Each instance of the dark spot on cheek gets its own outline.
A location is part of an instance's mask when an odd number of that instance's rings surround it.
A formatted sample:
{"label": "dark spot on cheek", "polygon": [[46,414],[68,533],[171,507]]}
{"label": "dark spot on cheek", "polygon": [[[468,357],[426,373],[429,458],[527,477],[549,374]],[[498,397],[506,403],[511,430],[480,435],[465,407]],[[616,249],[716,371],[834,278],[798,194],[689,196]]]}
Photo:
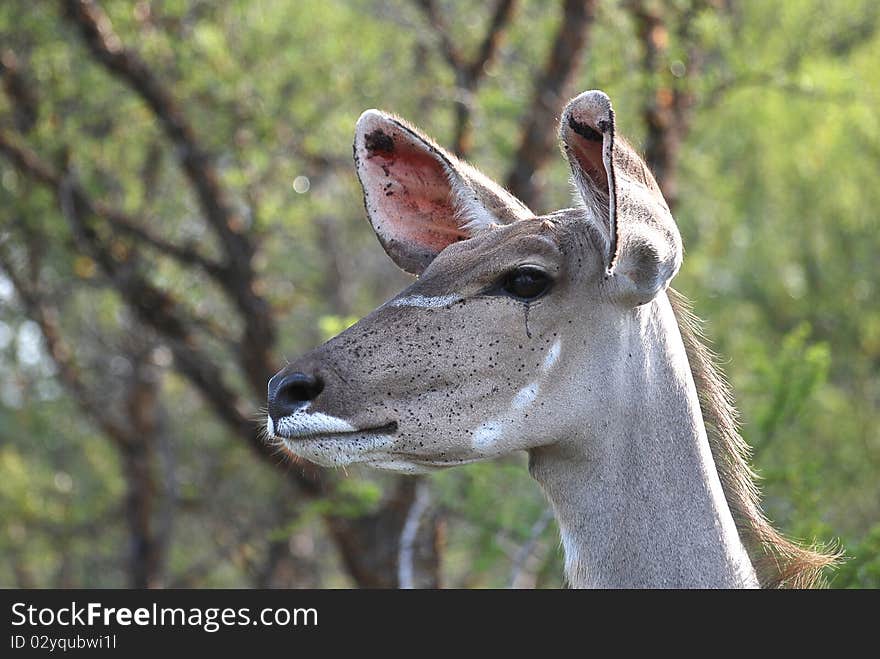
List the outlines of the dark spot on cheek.
{"label": "dark spot on cheek", "polygon": [[389,154],[393,154],[395,146],[392,137],[379,129],[365,135],[365,145],[368,151],[374,154],[380,153]]}

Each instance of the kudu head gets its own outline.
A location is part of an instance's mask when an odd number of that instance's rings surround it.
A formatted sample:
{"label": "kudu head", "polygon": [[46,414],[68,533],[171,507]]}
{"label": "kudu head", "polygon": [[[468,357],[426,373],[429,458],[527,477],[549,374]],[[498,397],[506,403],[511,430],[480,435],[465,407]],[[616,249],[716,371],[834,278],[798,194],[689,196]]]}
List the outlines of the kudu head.
{"label": "kudu head", "polygon": [[580,203],[576,207],[537,217],[508,192],[400,119],[371,109],[357,123],[353,154],[370,222],[386,252],[403,269],[419,277],[414,284],[339,335],[279,371],[268,384],[268,432],[295,455],[328,467],[359,462],[408,474],[457,465],[565,440],[577,426],[605,424],[601,390],[625,388],[609,358],[633,330],[633,316],[644,312],[677,272],[683,256],[679,234],[656,183],[639,156],[617,135],[610,100],[602,91],[589,91],[573,99],[563,111],[559,132]]}

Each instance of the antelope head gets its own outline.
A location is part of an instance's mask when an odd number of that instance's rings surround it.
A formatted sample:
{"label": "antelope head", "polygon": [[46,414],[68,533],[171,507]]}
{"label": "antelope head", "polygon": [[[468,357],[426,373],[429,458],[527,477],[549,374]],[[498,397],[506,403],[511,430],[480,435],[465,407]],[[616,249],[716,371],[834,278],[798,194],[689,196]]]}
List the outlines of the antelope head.
{"label": "antelope head", "polygon": [[360,463],[400,472],[417,473],[561,443],[586,426],[599,431],[608,421],[608,399],[628,386],[615,362],[630,346],[638,324],[635,319],[663,291],[680,266],[682,255],[680,236],[657,185],[640,157],[617,135],[610,100],[602,91],[589,91],[573,99],[563,112],[559,132],[578,199],[578,206],[538,217],[506,190],[450,154],[405,121],[375,110],[364,112],[357,124],[353,152],[370,222],[382,246],[398,266],[418,277],[414,284],[339,335],[277,372],[268,385],[268,433],[292,453],[326,467]]}

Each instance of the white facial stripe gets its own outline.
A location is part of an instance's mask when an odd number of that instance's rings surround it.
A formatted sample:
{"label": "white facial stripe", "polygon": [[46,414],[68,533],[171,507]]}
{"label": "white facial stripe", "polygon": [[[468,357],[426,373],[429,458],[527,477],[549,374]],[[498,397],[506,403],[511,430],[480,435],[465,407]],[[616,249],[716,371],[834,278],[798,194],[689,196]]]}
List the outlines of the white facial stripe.
{"label": "white facial stripe", "polygon": [[343,419],[321,413],[304,413],[306,407],[278,420],[277,425],[277,433],[285,437],[295,437],[329,433],[350,432],[356,428]]}
{"label": "white facial stripe", "polygon": [[273,437],[275,435],[274,430],[274,425],[270,415],[269,417],[267,414],[267,433],[269,437]]}
{"label": "white facial stripe", "polygon": [[[502,424],[516,419],[523,420],[523,412],[535,402],[540,392],[540,382],[536,380],[519,390],[511,399],[509,411],[504,415],[489,420],[480,425],[471,435],[471,444],[474,449],[486,453],[502,438]],[[541,367],[541,374],[545,375],[557,363],[561,353],[561,339],[557,338],[546,354]]]}
{"label": "white facial stripe", "polygon": [[411,295],[392,301],[391,306],[400,307],[438,308],[445,307],[459,300],[458,296],[452,295],[429,297],[418,295]]}
{"label": "white facial stripe", "polygon": [[512,400],[511,405],[514,409],[521,410],[531,405],[537,397],[539,390],[539,385],[537,382],[533,382],[522,389],[516,394]]}
{"label": "white facial stripe", "polygon": [[491,448],[500,438],[502,434],[500,424],[495,422],[490,421],[479,426],[474,432],[472,436],[472,446],[478,450],[485,450]]}
{"label": "white facial stripe", "polygon": [[559,358],[561,350],[561,339],[557,338],[557,339],[548,351],[542,365],[542,371],[546,372],[552,368],[555,365]]}

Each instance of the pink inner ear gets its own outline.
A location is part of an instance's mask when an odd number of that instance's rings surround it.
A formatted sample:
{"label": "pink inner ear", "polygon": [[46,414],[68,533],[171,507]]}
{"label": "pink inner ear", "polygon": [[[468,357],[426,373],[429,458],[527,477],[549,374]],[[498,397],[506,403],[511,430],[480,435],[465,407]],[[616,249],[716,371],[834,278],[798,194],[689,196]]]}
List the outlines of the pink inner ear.
{"label": "pink inner ear", "polygon": [[370,179],[371,197],[375,210],[374,227],[385,239],[417,247],[437,254],[450,244],[469,237],[458,225],[452,203],[450,186],[445,170],[436,155],[412,147],[407,138],[399,133],[391,135],[378,129],[366,136],[366,160],[362,162],[363,172]]}
{"label": "pink inner ear", "polygon": [[607,191],[608,187],[608,180],[602,156],[603,150],[603,135],[585,123],[578,121],[572,112],[568,119],[569,128],[578,135],[578,139],[569,140],[569,145],[582,170],[594,183],[599,189]]}

